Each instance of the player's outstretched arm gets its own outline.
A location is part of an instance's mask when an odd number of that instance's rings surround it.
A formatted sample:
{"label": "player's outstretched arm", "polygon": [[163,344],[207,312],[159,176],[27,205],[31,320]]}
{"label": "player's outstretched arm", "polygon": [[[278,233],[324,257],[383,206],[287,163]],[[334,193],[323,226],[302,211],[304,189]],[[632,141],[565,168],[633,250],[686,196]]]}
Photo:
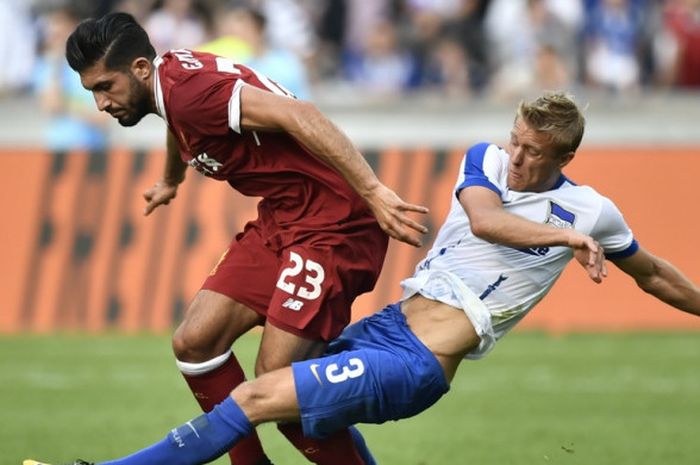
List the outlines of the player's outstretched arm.
{"label": "player's outstretched arm", "polygon": [[420,235],[427,232],[427,228],[407,216],[409,212],[427,213],[427,208],[405,202],[395,193],[380,182],[364,158],[345,134],[318,110],[313,104],[264,91],[251,86],[244,86],[241,92],[241,127],[250,130],[282,130],[292,135],[318,157],[341,173],[351,186],[365,199],[380,225],[387,234],[395,239],[417,246],[421,246]]}
{"label": "player's outstretched arm", "polygon": [[464,189],[460,192],[459,199],[462,206],[469,217],[473,234],[490,242],[518,248],[565,246],[572,248],[576,259],[584,268],[594,282],[599,283],[608,275],[602,247],[590,236],[580,233],[573,229],[562,229],[539,223],[506,211],[499,196],[490,189],[479,186],[472,186]]}
{"label": "player's outstretched arm", "polygon": [[181,159],[175,136],[168,130],[167,134],[166,149],[166,158],[163,177],[144,193],[144,198],[147,204],[144,210],[144,215],[148,215],[156,208],[161,205],[167,205],[170,201],[176,197],[177,189],[178,185],[184,181],[187,164]]}
{"label": "player's outstretched arm", "polygon": [[633,278],[641,289],[668,304],[683,311],[700,316],[700,289],[671,263],[652,254],[640,247],[636,253],[629,257],[613,261],[615,265]]}
{"label": "player's outstretched arm", "polygon": [[459,195],[460,203],[469,217],[472,231],[476,236],[491,242],[517,248],[555,246],[570,246],[569,230],[548,226],[511,213],[505,210],[499,196],[490,189],[479,186],[471,186],[462,190]]}

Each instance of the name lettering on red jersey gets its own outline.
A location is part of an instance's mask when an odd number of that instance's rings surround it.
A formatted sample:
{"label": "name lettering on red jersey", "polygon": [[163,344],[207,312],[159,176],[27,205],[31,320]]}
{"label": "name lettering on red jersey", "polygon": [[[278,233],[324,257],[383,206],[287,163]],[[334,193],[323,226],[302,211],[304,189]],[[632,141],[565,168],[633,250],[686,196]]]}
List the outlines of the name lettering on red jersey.
{"label": "name lettering on red jersey", "polygon": [[176,57],[181,64],[183,68],[190,70],[200,69],[204,67],[203,63],[192,55],[192,53],[190,50],[182,49],[175,50],[171,50],[172,54]]}

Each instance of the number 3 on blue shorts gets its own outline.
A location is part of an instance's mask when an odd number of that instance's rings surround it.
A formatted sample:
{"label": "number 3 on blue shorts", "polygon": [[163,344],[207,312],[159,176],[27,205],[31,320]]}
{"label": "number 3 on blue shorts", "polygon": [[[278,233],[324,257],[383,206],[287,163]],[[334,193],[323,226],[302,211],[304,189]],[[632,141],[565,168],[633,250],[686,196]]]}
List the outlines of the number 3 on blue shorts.
{"label": "number 3 on blue shorts", "polygon": [[349,358],[347,366],[339,367],[336,363],[332,363],[327,366],[325,371],[325,375],[329,382],[334,383],[340,383],[351,378],[356,378],[363,375],[365,371],[364,363],[358,358]]}

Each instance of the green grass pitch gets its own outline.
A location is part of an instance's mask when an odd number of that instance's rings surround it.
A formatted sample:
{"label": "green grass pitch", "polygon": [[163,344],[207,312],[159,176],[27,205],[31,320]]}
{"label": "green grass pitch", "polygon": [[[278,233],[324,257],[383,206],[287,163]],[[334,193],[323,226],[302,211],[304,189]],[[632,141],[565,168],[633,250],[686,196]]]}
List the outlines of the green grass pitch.
{"label": "green grass pitch", "polygon": [[[539,333],[516,333],[506,337],[484,361],[463,363],[450,393],[428,412],[409,420],[377,426],[360,426],[380,465],[547,464],[679,465],[700,463],[700,334],[635,334],[547,336]],[[2,464],[17,465],[26,457],[60,462],[79,457],[96,461],[114,458],[160,439],[171,429],[199,413],[173,363],[168,336],[61,336],[5,336],[0,339],[0,445]],[[258,428],[269,454],[277,465],[301,465],[307,463],[270,424]],[[260,338],[255,334],[244,337],[235,347],[248,373]],[[226,457],[214,463],[227,465]]]}

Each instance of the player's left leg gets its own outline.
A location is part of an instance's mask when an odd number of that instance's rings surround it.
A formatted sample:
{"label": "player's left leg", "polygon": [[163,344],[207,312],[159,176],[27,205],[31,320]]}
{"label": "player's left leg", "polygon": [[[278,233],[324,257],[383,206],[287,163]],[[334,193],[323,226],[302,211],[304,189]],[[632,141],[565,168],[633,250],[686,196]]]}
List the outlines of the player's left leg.
{"label": "player's left leg", "polygon": [[[196,400],[205,412],[209,412],[219,403],[227,398],[235,387],[245,380],[246,376],[231,345],[253,326],[264,323],[265,312],[274,289],[280,264],[276,253],[268,249],[264,233],[257,222],[247,223],[244,233],[237,235],[205,281],[187,311],[185,317],[173,336],[173,348],[178,365]],[[262,465],[270,463],[256,433],[252,433],[248,438],[238,443],[229,453],[231,465]]]}
{"label": "player's left leg", "polygon": [[[292,246],[284,251],[283,266],[267,312],[267,320],[256,366],[257,375],[288,365],[293,362],[321,355],[319,351],[309,351],[308,348],[324,348],[326,344],[313,344],[334,339],[350,320],[350,307],[356,296],[372,288],[377,278],[383,259],[381,251],[382,240],[387,241],[382,233],[374,244],[359,244],[357,240],[346,242],[347,237],[329,233],[313,244]],[[359,432],[346,429],[340,430],[322,440],[305,436],[299,423],[279,423],[278,428],[307,459],[318,465],[375,465],[374,460]]]}
{"label": "player's left leg", "polygon": [[[376,463],[370,453],[359,431],[354,432],[348,429],[340,429],[333,434],[323,439],[305,437],[300,422],[278,422],[278,428],[293,445],[311,462],[320,465],[372,465]],[[286,367],[293,361],[304,360],[321,356],[326,346],[323,341],[305,339],[278,328],[268,322],[265,327],[256,366],[256,374],[260,376],[274,369]],[[277,414],[280,410],[276,408],[272,410]]]}

